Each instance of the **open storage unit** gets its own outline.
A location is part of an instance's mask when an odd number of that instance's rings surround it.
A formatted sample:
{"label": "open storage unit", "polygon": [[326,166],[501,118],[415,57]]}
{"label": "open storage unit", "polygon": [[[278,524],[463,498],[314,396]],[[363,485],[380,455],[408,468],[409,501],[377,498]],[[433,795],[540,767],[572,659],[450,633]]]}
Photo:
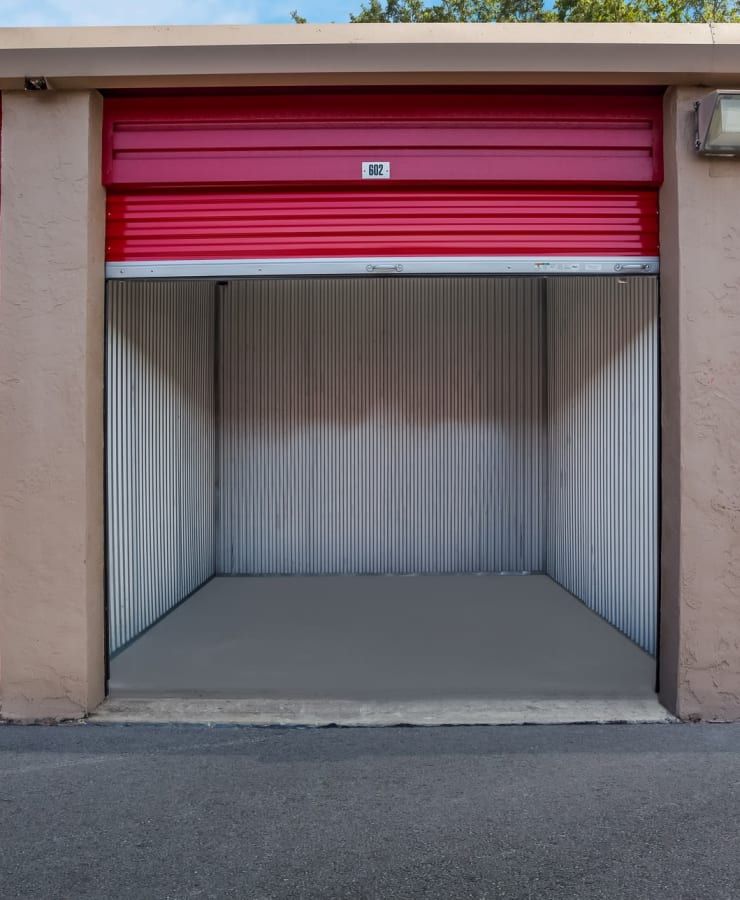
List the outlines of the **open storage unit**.
{"label": "open storage unit", "polygon": [[[545,573],[650,653],[655,649],[657,597],[657,285],[655,277],[459,277],[262,279],[227,282],[116,282],[109,288],[109,562],[111,650],[119,649],[213,576],[438,575],[485,573]],[[309,627],[331,632],[314,585],[295,578],[283,588],[317,604]],[[445,586],[449,606],[447,629],[466,616],[463,583]],[[541,626],[534,620],[517,636],[525,648]],[[499,602],[501,589],[521,591],[510,582],[490,587],[490,603]],[[384,625],[391,631],[406,614],[397,604]],[[288,640],[295,611],[290,606],[278,642]],[[222,679],[226,691],[238,694],[238,672]],[[244,616],[258,583],[243,584]],[[376,578],[378,599],[393,587]],[[234,619],[221,636],[234,642]],[[222,640],[214,638],[213,655],[223,653]],[[261,626],[246,618],[244,632]],[[355,587],[344,587],[350,607]]]}
{"label": "open storage unit", "polygon": [[[594,95],[406,94],[389,99],[369,92],[359,100],[345,95],[255,95],[239,98],[112,99],[107,103],[105,175],[109,188],[107,336],[109,642],[115,691],[243,696],[329,696],[524,695],[619,692],[619,680],[599,679],[610,664],[651,691],[649,657],[656,645],[658,533],[658,359],[657,186],[660,182],[658,98],[636,94],[612,98],[608,117]],[[369,159],[391,175],[356,184]]]}

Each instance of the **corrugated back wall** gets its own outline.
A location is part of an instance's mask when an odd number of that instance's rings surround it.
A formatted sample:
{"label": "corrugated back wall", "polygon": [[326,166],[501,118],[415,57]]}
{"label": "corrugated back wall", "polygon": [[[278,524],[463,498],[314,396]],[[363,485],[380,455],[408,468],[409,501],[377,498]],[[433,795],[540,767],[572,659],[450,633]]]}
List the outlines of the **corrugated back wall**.
{"label": "corrugated back wall", "polygon": [[656,277],[596,278],[550,278],[547,283],[549,506],[547,530],[547,573],[652,654],[656,644],[658,567],[658,285]]}
{"label": "corrugated back wall", "polygon": [[221,307],[222,363],[220,535],[217,565],[220,573],[407,573],[541,570],[544,565],[544,501],[545,479],[543,396],[544,381],[541,282],[535,279],[465,278],[258,280],[232,282],[224,291]]}
{"label": "corrugated back wall", "polygon": [[108,287],[107,370],[108,569],[109,605],[109,640],[111,653],[144,630],[214,572],[214,488],[215,476],[214,419],[214,285],[201,282],[111,282]]}

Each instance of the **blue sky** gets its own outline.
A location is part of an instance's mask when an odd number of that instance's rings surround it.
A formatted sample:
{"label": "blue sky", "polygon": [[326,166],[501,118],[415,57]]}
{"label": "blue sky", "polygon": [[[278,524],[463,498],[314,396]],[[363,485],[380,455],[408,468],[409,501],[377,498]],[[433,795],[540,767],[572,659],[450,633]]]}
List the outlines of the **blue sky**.
{"label": "blue sky", "polygon": [[35,0],[0,0],[0,27],[21,26],[155,24],[227,24],[282,23],[290,21],[289,11],[295,8],[311,22],[347,22],[349,13],[359,8],[361,0],[261,0],[137,0]]}

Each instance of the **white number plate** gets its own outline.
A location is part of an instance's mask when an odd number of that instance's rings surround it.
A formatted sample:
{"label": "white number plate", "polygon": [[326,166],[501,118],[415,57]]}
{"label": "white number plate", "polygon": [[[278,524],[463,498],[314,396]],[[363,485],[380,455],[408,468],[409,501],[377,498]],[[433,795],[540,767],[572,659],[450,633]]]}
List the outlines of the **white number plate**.
{"label": "white number plate", "polygon": [[362,179],[390,179],[390,162],[386,161],[380,162],[362,162]]}

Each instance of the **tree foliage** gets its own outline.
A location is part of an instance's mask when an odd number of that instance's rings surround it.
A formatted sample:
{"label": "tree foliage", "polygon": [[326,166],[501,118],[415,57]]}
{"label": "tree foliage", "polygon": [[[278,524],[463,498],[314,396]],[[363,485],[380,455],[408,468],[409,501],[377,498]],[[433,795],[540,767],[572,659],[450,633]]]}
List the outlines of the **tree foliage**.
{"label": "tree foliage", "polygon": [[426,5],[423,0],[368,0],[367,4],[362,2],[359,13],[350,15],[350,21],[355,23],[372,22],[392,22],[419,23],[442,22],[479,22],[545,21],[546,16],[543,12],[541,0],[443,0],[439,3]]}
{"label": "tree foliage", "polygon": [[[413,23],[567,22],[658,22],[689,23],[714,22],[740,22],[740,0],[555,0],[552,6],[545,0],[443,0],[428,2],[424,0],[364,0],[358,12],[349,16],[352,23]],[[295,22],[305,23],[305,19],[295,11],[291,14]]]}
{"label": "tree foliage", "polygon": [[358,13],[349,15],[352,23],[380,23],[384,22],[397,23],[454,23],[525,22],[554,20],[552,14],[544,10],[542,0],[446,0],[428,5],[422,0],[370,0],[362,4]]}
{"label": "tree foliage", "polygon": [[740,0],[710,0],[706,3],[701,0],[556,0],[555,8],[557,15],[556,21],[569,22],[636,22],[691,23],[714,22],[740,22]]}

